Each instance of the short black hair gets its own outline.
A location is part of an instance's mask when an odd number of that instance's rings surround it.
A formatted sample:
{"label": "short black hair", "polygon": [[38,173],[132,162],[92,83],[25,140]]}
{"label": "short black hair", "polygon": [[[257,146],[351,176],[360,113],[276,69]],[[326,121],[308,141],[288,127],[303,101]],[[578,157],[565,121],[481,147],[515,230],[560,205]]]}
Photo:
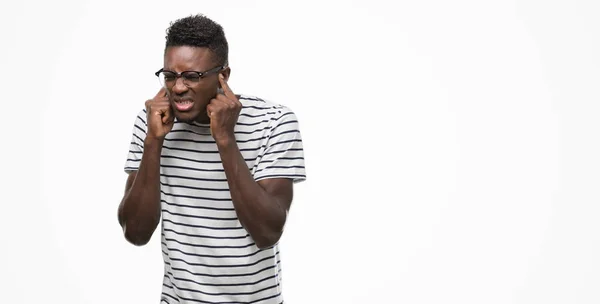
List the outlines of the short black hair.
{"label": "short black hair", "polygon": [[165,51],[167,47],[174,46],[206,47],[212,51],[218,64],[223,65],[228,65],[228,44],[222,26],[202,14],[197,14],[182,18],[172,22],[167,30]]}

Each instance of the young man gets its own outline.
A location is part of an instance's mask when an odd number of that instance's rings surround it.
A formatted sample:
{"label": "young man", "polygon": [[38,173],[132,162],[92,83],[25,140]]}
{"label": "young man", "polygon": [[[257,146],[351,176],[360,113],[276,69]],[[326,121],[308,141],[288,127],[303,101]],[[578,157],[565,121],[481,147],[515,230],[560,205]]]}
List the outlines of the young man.
{"label": "young man", "polygon": [[298,122],[294,113],[287,107],[244,95],[235,95],[227,83],[231,71],[228,65],[228,45],[222,27],[204,16],[197,15],[180,19],[171,24],[167,32],[163,68],[156,73],[163,86],[153,99],[148,100],[136,119],[125,169],[128,174],[125,193],[118,210],[119,222],[128,241],[139,246],[147,243],[160,222],[162,251],[165,265],[161,303],[282,303],[280,262],[278,245],[292,200],[294,183],[305,180],[303,149]]}

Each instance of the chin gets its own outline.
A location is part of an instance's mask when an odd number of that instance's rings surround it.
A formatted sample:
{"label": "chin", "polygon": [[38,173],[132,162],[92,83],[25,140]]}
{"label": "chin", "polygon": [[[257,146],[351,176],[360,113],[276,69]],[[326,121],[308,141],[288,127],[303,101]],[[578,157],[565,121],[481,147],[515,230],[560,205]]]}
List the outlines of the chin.
{"label": "chin", "polygon": [[176,112],[174,113],[177,120],[182,122],[186,122],[189,123],[194,121],[197,120],[200,115],[196,112],[195,111],[193,112]]}

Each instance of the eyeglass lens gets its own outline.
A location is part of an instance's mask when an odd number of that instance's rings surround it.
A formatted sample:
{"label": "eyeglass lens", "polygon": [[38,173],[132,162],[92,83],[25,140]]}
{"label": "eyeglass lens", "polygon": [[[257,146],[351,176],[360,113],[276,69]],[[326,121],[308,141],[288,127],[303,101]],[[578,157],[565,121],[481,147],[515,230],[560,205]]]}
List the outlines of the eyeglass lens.
{"label": "eyeglass lens", "polygon": [[[159,74],[159,81],[162,86],[167,87],[171,87],[175,85],[178,76],[174,73],[165,71]],[[191,86],[199,82],[200,78],[198,73],[192,72],[186,72],[181,75],[183,81],[185,86]]]}

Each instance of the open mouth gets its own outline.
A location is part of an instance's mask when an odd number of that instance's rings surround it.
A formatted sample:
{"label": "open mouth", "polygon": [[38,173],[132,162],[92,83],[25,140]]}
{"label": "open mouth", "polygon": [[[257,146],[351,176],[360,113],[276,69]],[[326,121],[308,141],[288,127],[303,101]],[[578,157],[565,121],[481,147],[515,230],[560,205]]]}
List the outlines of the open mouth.
{"label": "open mouth", "polygon": [[183,111],[187,111],[191,109],[193,105],[193,101],[189,100],[176,100],[174,103],[176,109],[181,112]]}

